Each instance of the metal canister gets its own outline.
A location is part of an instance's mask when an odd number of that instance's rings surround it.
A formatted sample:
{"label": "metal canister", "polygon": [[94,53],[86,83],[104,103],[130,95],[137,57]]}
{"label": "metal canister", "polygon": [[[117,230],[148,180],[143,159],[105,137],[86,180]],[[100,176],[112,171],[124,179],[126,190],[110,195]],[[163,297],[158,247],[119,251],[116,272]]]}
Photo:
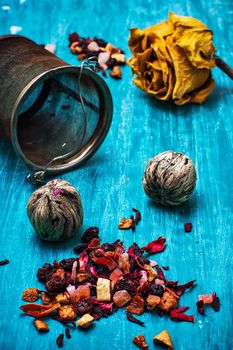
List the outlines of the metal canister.
{"label": "metal canister", "polygon": [[107,85],[103,79],[91,69],[84,67],[76,67],[70,65],[40,45],[25,37],[17,35],[0,36],[0,136],[11,142],[17,155],[21,157],[29,167],[34,171],[46,170],[47,174],[54,175],[78,167],[95,153],[102,143],[108,132],[111,124],[113,108],[111,94]]}

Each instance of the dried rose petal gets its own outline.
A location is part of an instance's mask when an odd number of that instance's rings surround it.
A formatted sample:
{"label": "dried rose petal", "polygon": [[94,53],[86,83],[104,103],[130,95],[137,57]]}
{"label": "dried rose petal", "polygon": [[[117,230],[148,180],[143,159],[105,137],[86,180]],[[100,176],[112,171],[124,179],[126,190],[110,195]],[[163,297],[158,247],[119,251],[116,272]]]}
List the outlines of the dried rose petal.
{"label": "dried rose petal", "polygon": [[147,246],[142,247],[143,250],[150,253],[156,253],[161,252],[165,249],[165,245],[166,239],[162,237],[159,237],[159,238],[153,241],[146,245]]}
{"label": "dried rose petal", "polygon": [[183,313],[189,309],[189,307],[182,307],[180,308],[173,309],[170,313],[170,316],[172,320],[177,321],[183,321],[190,322],[194,322],[194,316],[192,315],[189,316]]}

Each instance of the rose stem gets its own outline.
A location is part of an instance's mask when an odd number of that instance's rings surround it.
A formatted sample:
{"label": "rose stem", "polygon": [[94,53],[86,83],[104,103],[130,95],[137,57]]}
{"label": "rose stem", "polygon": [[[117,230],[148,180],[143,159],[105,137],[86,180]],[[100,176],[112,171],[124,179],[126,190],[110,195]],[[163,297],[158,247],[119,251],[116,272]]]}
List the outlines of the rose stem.
{"label": "rose stem", "polygon": [[217,56],[215,56],[215,61],[218,68],[219,68],[225,73],[232,79],[233,79],[233,69],[219,57]]}

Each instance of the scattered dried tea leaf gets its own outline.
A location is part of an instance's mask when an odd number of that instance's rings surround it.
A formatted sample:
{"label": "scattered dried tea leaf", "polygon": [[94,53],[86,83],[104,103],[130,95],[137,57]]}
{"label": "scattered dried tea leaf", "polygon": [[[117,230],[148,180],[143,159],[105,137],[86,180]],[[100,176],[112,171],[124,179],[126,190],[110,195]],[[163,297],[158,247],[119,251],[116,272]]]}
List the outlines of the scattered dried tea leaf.
{"label": "scattered dried tea leaf", "polygon": [[131,314],[127,312],[126,315],[127,319],[131,322],[135,323],[144,327],[144,322],[141,321],[136,318]]}
{"label": "scattered dried tea leaf", "polygon": [[64,334],[61,334],[57,337],[56,342],[56,343],[58,347],[62,347],[63,345],[64,338]]}
{"label": "scattered dried tea leaf", "polygon": [[139,347],[140,349],[147,350],[149,349],[147,342],[146,344],[146,340],[144,336],[144,335],[141,334],[137,336],[133,339],[133,343]]}
{"label": "scattered dried tea leaf", "polygon": [[167,347],[168,347],[168,350],[172,350],[173,348],[173,346],[171,338],[167,330],[163,330],[163,331],[155,336],[154,336],[153,340],[160,345]]}
{"label": "scattered dried tea leaf", "polygon": [[1,266],[5,265],[9,263],[9,260],[7,259],[2,260],[0,262],[0,266]]}

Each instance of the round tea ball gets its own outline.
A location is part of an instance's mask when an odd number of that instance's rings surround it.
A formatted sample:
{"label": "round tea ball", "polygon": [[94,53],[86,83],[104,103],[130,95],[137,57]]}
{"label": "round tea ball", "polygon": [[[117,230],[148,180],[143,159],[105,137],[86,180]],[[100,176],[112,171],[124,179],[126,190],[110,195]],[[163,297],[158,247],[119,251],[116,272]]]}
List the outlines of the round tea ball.
{"label": "round tea ball", "polygon": [[157,203],[168,206],[178,205],[188,200],[195,187],[196,181],[196,172],[193,163],[189,157],[181,153],[170,151],[166,151],[156,156],[149,161],[143,176],[143,186],[144,190],[149,197]]}
{"label": "round tea ball", "polygon": [[27,213],[31,223],[35,230],[42,239],[49,241],[60,241],[71,238],[79,229],[82,225],[83,221],[83,208],[80,195],[79,193],[71,184],[64,180],[57,179],[48,182],[47,184],[41,187],[32,194],[27,205]]}

